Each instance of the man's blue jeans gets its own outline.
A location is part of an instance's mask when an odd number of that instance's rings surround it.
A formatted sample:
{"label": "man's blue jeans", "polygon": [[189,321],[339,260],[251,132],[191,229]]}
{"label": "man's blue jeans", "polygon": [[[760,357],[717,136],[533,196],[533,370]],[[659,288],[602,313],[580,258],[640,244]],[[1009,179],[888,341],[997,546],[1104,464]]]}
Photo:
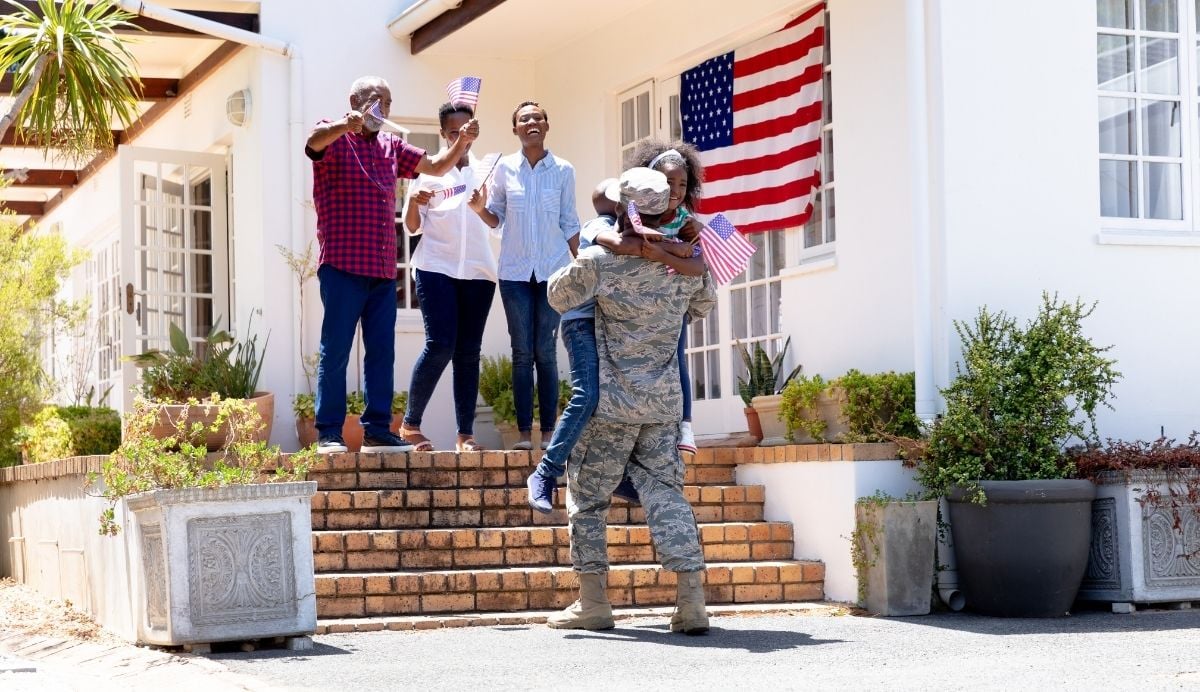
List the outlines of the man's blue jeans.
{"label": "man's blue jeans", "polygon": [[513,390],[518,430],[522,432],[532,431],[534,372],[536,366],[541,431],[546,434],[554,428],[558,394],[557,357],[555,339],[561,316],[549,304],[547,298],[547,282],[538,282],[532,277],[527,281],[500,280],[499,287],[505,311],[511,343],[513,367]]}
{"label": "man's blue jeans", "polygon": [[416,291],[425,328],[425,347],[414,364],[407,409],[404,420],[406,428],[420,428],[424,411],[447,364],[453,361],[453,389],[457,428],[460,435],[472,435],[479,384],[480,347],[488,314],[492,305],[496,284],[486,279],[457,279],[444,274],[417,269],[415,273]]}
{"label": "man's blue jeans", "polygon": [[567,459],[596,408],[599,399],[598,358],[595,334],[595,320],[590,318],[568,320],[562,323],[561,330],[562,338],[569,357],[572,395],[560,418],[544,455],[537,470],[543,476],[557,478],[564,474]]}
{"label": "man's blue jeans", "polygon": [[315,424],[319,437],[340,436],[346,415],[346,373],[357,325],[361,322],[365,354],[363,368],[366,408],[360,419],[367,436],[377,437],[389,432],[393,392],[396,307],[396,280],[350,274],[323,263],[318,270],[321,298],[324,308],[319,355],[315,409]]}

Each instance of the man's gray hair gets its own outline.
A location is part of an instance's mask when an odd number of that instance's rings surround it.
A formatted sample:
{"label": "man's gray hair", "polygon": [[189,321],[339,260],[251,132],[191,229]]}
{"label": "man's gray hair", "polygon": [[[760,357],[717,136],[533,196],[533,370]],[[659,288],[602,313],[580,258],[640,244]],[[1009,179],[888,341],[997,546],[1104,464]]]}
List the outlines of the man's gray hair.
{"label": "man's gray hair", "polygon": [[361,105],[366,92],[376,87],[382,86],[390,91],[390,87],[384,78],[376,76],[363,76],[355,80],[351,86],[350,91],[350,99],[355,103]]}

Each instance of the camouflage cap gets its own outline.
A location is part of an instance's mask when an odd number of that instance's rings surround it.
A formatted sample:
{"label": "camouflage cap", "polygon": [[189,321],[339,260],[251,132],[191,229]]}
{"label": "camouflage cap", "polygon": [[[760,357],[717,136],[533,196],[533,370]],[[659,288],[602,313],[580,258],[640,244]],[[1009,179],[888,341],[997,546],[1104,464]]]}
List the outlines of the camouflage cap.
{"label": "camouflage cap", "polygon": [[608,186],[605,195],[608,199],[626,204],[632,200],[640,212],[647,214],[660,214],[666,211],[669,202],[670,190],[666,176],[662,173],[645,167],[635,167],[627,170],[621,174],[620,178]]}

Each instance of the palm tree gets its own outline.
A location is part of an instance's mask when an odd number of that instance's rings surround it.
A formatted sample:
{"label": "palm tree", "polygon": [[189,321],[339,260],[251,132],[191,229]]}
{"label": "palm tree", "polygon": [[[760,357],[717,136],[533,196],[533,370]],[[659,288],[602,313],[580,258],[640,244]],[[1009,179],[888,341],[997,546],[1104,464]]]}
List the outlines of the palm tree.
{"label": "palm tree", "polygon": [[0,138],[15,124],[19,137],[41,146],[45,153],[55,148],[74,160],[84,159],[97,150],[112,148],[111,130],[115,118],[126,127],[138,118],[137,104],[140,87],[133,56],[114,32],[134,27],[129,21],[134,16],[118,9],[113,0],[98,0],[90,4],[82,0],[38,0],[37,11],[12,0],[3,0],[16,10],[0,17],[0,71],[12,74],[15,100],[9,111],[0,118]]}

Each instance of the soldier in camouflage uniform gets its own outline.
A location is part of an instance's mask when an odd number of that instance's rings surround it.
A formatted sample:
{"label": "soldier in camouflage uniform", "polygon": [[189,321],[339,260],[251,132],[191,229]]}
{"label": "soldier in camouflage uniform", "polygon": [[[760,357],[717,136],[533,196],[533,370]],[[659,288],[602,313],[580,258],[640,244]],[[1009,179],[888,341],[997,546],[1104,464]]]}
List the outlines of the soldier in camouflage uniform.
{"label": "soldier in camouflage uniform", "polygon": [[[605,629],[614,626],[605,588],[608,569],[606,523],[612,493],[627,471],[641,498],[655,546],[664,568],[679,573],[677,606],[671,630],[697,634],[708,630],[702,584],[704,563],[694,516],[682,492],[684,468],[677,446],[682,403],[677,357],[678,327],[686,312],[694,321],[703,318],[717,302],[711,276],[694,277],[668,273],[663,265],[645,258],[656,250],[644,239],[642,256],[617,255],[600,246],[590,247],[548,280],[548,299],[560,313],[594,296],[600,391],[599,405],[567,463],[572,560],[581,582],[580,601],[549,619],[551,628]],[[618,223],[632,242],[640,242],[626,214],[627,202],[634,202],[645,227],[654,228],[670,194],[665,176],[646,168],[633,168],[621,175]]]}

